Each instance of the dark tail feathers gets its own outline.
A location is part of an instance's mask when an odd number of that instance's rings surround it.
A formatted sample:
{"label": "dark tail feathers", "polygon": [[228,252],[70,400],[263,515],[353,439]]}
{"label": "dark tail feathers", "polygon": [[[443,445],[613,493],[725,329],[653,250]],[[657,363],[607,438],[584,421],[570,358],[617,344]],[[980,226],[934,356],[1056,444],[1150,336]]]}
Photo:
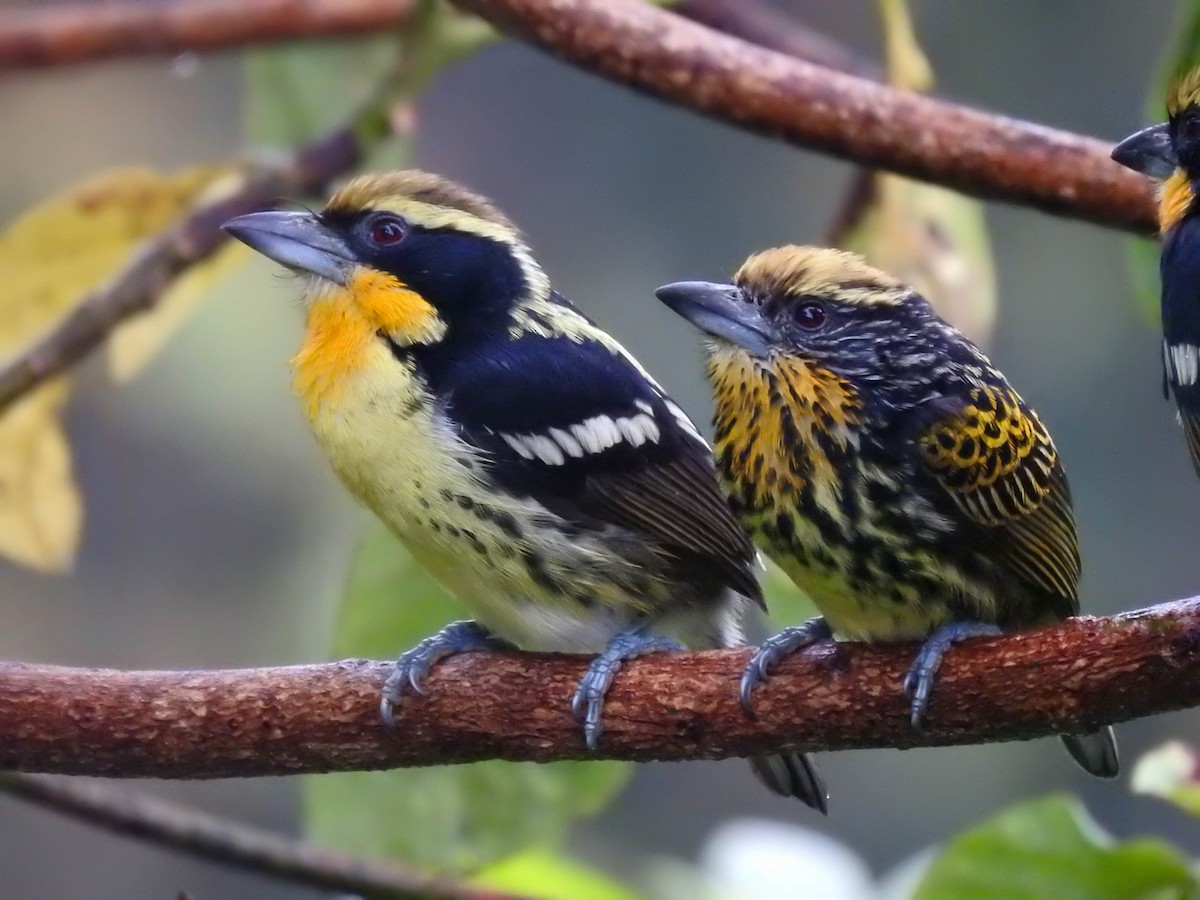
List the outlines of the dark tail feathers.
{"label": "dark tail feathers", "polygon": [[[751,757],[749,761],[756,778],[773,793],[785,797],[798,799],[826,816],[828,794],[823,780],[809,756],[802,753],[784,753]],[[742,631],[742,619],[752,601],[730,590],[730,600],[726,610],[728,614],[719,621],[719,630],[709,638],[714,647],[734,648],[747,646]]]}
{"label": "dark tail feathers", "polygon": [[1093,776],[1104,778],[1115,778],[1119,773],[1119,762],[1115,736],[1111,727],[1106,727],[1098,731],[1085,735],[1063,735],[1061,739],[1071,757],[1086,771]]}
{"label": "dark tail feathers", "polygon": [[[1180,419],[1184,432],[1190,456],[1197,474],[1200,475],[1200,412],[1193,410],[1185,410],[1181,404],[1179,410]],[[1179,400],[1178,390],[1175,397]]]}
{"label": "dark tail feathers", "polygon": [[774,793],[786,797],[793,797],[827,816],[827,791],[824,781],[807,754],[799,753],[755,756],[749,759],[752,770],[759,781]]}

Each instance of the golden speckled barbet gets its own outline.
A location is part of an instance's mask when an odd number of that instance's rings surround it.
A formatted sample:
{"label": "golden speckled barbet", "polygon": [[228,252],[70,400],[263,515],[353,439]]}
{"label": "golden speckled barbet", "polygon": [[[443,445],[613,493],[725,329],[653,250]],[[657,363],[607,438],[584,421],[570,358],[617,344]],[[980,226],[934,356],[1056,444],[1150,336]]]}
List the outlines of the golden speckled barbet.
{"label": "golden speckled barbet", "polygon": [[[904,683],[915,726],[925,711],[941,657],[955,641],[1058,620],[1077,614],[1080,561],[1068,483],[1050,435],[1034,413],[978,348],[936,315],[924,297],[851,253],[790,245],[753,255],[728,285],[686,281],[659,288],[658,297],[708,335],[707,371],[715,394],[717,466],[732,504],[759,544],[813,600],[823,616],[767,640],[752,660],[741,683],[743,703],[782,656],[833,634],[866,641],[925,641]],[[1111,728],[1093,734],[1062,737],[1072,756],[1092,775],[1115,777],[1119,765]]]}

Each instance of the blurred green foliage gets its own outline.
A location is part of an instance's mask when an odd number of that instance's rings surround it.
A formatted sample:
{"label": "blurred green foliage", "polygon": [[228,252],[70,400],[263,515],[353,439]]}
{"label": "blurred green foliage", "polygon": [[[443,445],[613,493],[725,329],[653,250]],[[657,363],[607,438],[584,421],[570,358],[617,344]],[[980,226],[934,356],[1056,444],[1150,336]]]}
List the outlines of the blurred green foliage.
{"label": "blurred green foliage", "polygon": [[244,52],[245,86],[243,103],[244,131],[250,143],[279,147],[298,146],[345,123],[350,112],[362,106],[371,98],[390,71],[400,64],[401,45],[395,36],[372,37],[332,42],[297,42]]}
{"label": "blurred green foliage", "polygon": [[472,884],[497,890],[517,892],[531,900],[637,900],[641,896],[595,870],[558,855],[535,850],[507,858],[486,869],[472,880]]}
{"label": "blurred green foliage", "polygon": [[[601,811],[630,778],[630,764],[608,761],[542,764],[490,761],[472,764],[318,776],[306,780],[305,807],[310,834],[321,843],[357,853],[384,855],[438,870],[473,871],[504,856],[529,848],[548,846],[565,836],[572,822]],[[370,533],[354,560],[332,650],[335,656],[395,657],[453,620],[466,617],[466,610],[413,561],[401,544],[380,526]],[[409,697],[405,702],[420,703],[420,697]]]}
{"label": "blurred green foliage", "polygon": [[1092,900],[1130,900],[1134,898],[1191,898],[1200,896],[1200,885],[1189,861],[1168,843],[1148,837],[1116,843],[1090,818],[1079,802],[1067,796],[1054,795],[1012,807],[994,818],[950,840],[929,867],[914,896],[916,900],[958,900],[965,897],[981,900],[1088,898]]}

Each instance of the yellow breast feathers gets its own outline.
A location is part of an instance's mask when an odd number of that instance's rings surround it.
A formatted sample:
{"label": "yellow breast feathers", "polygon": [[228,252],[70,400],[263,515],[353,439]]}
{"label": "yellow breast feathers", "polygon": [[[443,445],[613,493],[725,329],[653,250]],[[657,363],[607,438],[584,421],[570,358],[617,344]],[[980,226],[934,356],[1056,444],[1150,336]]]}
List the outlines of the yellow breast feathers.
{"label": "yellow breast feathers", "polygon": [[1160,234],[1164,234],[1180,221],[1190,208],[1194,196],[1190,180],[1185,170],[1177,169],[1161,184],[1159,191],[1158,217]]}
{"label": "yellow breast feathers", "polygon": [[846,446],[854,440],[852,428],[859,420],[861,403],[850,384],[832,373],[794,357],[774,357],[766,363],[738,350],[711,355],[709,369],[717,397],[716,442],[719,457],[729,457],[729,475],[746,488],[756,505],[766,505],[781,493],[800,492],[806,485],[805,475],[836,492],[838,482],[832,464],[816,437],[818,432],[837,445]]}
{"label": "yellow breast feathers", "polygon": [[445,325],[433,307],[417,293],[407,288],[392,275],[361,268],[345,287],[322,282],[308,305],[305,339],[293,361],[293,385],[310,419],[315,419],[323,410],[338,402],[350,379],[365,364],[373,345],[381,332],[401,347],[438,339],[445,330]]}

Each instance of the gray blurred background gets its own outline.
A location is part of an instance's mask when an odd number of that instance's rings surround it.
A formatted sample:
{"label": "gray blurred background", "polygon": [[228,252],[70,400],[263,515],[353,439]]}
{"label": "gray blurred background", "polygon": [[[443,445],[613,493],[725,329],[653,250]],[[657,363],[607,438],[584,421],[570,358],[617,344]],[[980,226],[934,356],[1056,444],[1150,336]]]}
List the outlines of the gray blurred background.
{"label": "gray blurred background", "polygon": [[[368,520],[333,482],[288,391],[288,363],[301,327],[289,285],[260,261],[208,303],[140,381],[122,390],[106,384],[95,363],[86,367],[68,418],[88,519],[77,570],[70,578],[41,577],[0,562],[0,658],[115,667],[251,666],[322,659],[349,553]],[[651,288],[668,280],[727,276],[751,249],[822,238],[851,168],[701,119],[577,72],[524,47],[505,42],[445,74],[419,108],[417,162],[489,194],[520,224],[559,288],[629,346],[700,422],[710,415],[694,334],[652,298]],[[992,356],[1051,425],[1073,481],[1084,556],[1084,610],[1108,613],[1197,592],[1200,493],[1169,405],[1160,399],[1157,331],[1136,309],[1125,267],[1125,235],[1020,209],[989,207],[1002,303]],[[623,875],[647,852],[691,856],[716,823],[735,815],[776,817],[825,830],[859,850],[878,871],[1021,798],[1057,791],[1079,792],[1102,824],[1120,835],[1154,830],[1194,847],[1197,827],[1160,803],[1130,796],[1127,778],[1115,784],[1088,780],[1051,741],[954,749],[823,754],[819,760],[833,792],[827,821],[760,791],[739,763],[646,766],[611,811],[580,829],[571,846]],[[1145,91],[1171,28],[1173,3],[917,0],[917,31],[948,98],[1111,140],[1142,124]],[[241,65],[234,53],[205,58],[185,77],[164,60],[7,75],[0,84],[0,223],[46,195],[109,165],[144,163],[170,169],[239,152]],[[0,896],[166,898],[185,888],[199,898],[310,895],[166,854],[0,799]],[[285,832],[298,831],[298,781],[264,780],[144,786],[162,795]],[[873,56],[880,52],[873,2],[791,2],[804,20]],[[1170,735],[1194,736],[1200,717],[1180,713],[1119,728],[1126,766]]]}

